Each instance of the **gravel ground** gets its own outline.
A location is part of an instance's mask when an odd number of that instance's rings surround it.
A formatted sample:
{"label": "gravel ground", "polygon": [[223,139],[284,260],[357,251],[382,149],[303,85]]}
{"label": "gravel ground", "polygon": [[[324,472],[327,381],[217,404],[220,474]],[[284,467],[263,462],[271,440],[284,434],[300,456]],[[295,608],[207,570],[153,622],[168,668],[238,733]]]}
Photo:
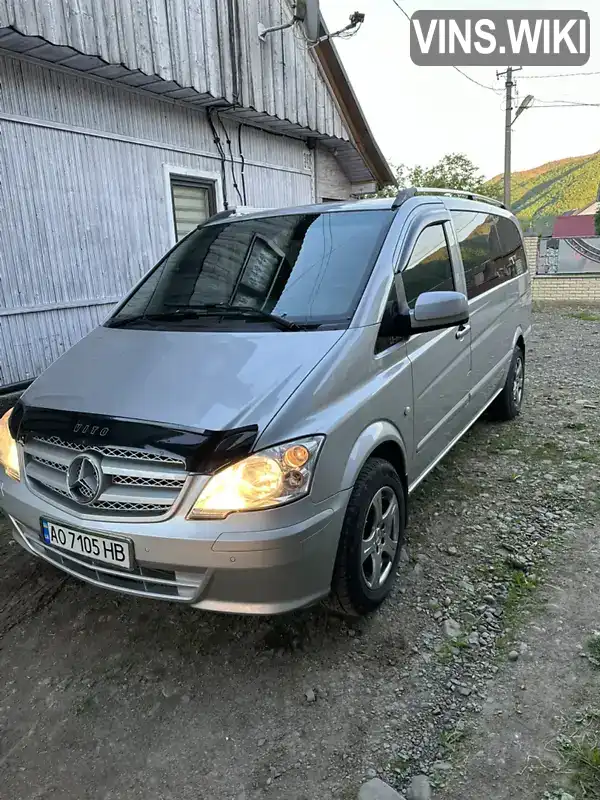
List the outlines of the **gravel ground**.
{"label": "gravel ground", "polygon": [[414,785],[432,786],[434,798],[493,796],[476,786],[482,775],[468,758],[480,750],[478,733],[488,725],[489,700],[508,672],[530,658],[523,632],[543,613],[540,586],[559,585],[566,558],[600,522],[600,324],[560,310],[538,312],[529,353],[525,411],[517,422],[501,425],[482,420],[413,496],[410,535],[394,597],[370,620],[349,624],[316,609],[278,618],[225,617],[106,593],[68,578],[21,552],[6,535],[0,536],[0,558],[4,566],[0,602],[0,787],[0,798],[115,798],[247,800],[270,797],[297,800],[354,799],[362,782],[378,775],[404,794],[415,776],[428,776]]}

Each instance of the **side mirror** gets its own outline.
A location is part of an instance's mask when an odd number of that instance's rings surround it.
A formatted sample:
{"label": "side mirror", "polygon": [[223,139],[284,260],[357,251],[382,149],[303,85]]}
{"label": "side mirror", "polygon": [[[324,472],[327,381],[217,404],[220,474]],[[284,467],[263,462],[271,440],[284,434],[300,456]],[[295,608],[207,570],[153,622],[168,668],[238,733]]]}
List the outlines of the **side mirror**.
{"label": "side mirror", "polygon": [[437,291],[423,293],[418,296],[413,312],[407,309],[401,313],[396,302],[386,309],[380,329],[380,334],[389,337],[407,338],[417,333],[433,331],[448,328],[467,323],[469,319],[469,309],[467,299],[463,293],[452,291]]}
{"label": "side mirror", "polygon": [[414,310],[411,314],[411,333],[434,331],[467,323],[469,319],[469,309],[467,299],[463,293],[452,291],[436,291],[423,293],[417,298]]}

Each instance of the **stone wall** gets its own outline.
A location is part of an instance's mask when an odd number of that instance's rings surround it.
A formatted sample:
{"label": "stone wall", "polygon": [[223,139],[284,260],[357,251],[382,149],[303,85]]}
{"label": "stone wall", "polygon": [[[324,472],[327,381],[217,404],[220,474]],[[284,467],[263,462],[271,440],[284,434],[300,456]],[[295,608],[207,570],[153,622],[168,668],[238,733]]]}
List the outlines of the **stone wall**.
{"label": "stone wall", "polygon": [[538,248],[538,237],[525,237],[525,247],[528,266],[533,282],[533,300],[535,301],[586,304],[600,304],[600,275],[536,275],[536,271]]}
{"label": "stone wall", "polygon": [[533,301],[566,302],[600,304],[600,276],[581,276],[577,275],[569,276],[537,276],[533,282]]}

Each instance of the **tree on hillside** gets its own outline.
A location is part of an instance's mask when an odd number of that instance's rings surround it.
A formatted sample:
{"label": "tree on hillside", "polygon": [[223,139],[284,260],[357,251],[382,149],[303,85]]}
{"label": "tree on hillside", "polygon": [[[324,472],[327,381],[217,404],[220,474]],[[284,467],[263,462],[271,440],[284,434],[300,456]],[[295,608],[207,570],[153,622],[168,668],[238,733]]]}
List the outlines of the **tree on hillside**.
{"label": "tree on hillside", "polygon": [[[393,168],[395,173],[399,188],[404,188],[412,186],[420,186],[436,188],[446,188],[483,193],[491,196],[495,187],[486,187],[484,178],[479,170],[465,154],[454,153],[445,156],[436,164],[427,168],[420,165],[409,167],[403,164]],[[398,190],[395,186],[386,186],[377,195],[383,197],[395,196]]]}
{"label": "tree on hillside", "polygon": [[595,220],[595,229],[596,233],[600,236],[600,205],[597,212],[596,211]]}

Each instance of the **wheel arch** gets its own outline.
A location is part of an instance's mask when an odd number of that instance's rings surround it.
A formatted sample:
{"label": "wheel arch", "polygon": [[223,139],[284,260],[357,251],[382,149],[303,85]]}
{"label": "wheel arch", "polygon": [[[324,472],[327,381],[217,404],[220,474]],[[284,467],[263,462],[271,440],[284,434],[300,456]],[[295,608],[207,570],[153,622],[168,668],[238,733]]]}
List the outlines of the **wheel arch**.
{"label": "wheel arch", "polygon": [[513,339],[513,343],[512,350],[514,351],[515,347],[519,347],[522,351],[524,355],[526,351],[525,338],[522,328],[519,326],[515,332]]}
{"label": "wheel arch", "polygon": [[405,510],[408,502],[407,452],[405,443],[400,432],[391,422],[385,420],[372,423],[360,434],[353,447],[347,462],[343,478],[343,488],[349,488],[353,487],[359,474],[368,460],[374,457],[383,458],[391,464],[398,474],[403,485],[405,493]]}

